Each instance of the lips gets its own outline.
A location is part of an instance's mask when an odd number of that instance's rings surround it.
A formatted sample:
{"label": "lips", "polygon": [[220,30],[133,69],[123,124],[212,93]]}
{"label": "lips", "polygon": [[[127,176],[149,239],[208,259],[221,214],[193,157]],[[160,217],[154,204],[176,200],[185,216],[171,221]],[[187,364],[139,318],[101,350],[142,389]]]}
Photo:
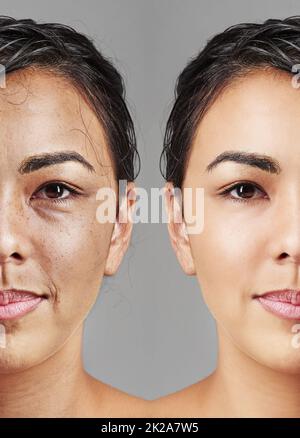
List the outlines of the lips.
{"label": "lips", "polygon": [[300,290],[290,289],[284,289],[282,290],[278,290],[270,291],[258,296],[254,297],[263,307],[266,310],[278,316],[287,319],[300,320]]}
{"label": "lips", "polygon": [[45,296],[41,296],[33,292],[24,290],[11,289],[9,290],[0,290],[0,321],[20,317],[33,310],[45,299]]}

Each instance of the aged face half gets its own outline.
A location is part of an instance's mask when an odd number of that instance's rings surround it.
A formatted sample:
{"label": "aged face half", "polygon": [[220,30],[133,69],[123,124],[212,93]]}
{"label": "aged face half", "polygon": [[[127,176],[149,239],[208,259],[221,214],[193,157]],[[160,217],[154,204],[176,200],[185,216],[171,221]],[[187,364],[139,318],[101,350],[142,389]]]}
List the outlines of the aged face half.
{"label": "aged face half", "polygon": [[[0,373],[6,373],[27,368],[39,363],[59,350],[73,334],[77,333],[97,297],[103,276],[114,274],[128,245],[132,223],[101,223],[97,220],[96,213],[99,203],[95,196],[101,187],[111,187],[118,197],[118,186],[113,170],[112,162],[104,132],[96,116],[83,97],[67,80],[45,71],[31,69],[20,71],[7,75],[5,88],[0,88],[0,270],[0,289],[19,289],[34,292],[35,307],[23,314],[8,318],[3,316],[3,308],[0,314],[1,334],[5,333],[5,347],[0,347]],[[128,191],[133,187],[132,183],[127,186]]]}
{"label": "aged face half", "polygon": [[[266,297],[265,292],[284,289],[300,289],[300,90],[292,85],[292,76],[283,72],[270,70],[253,72],[230,84],[216,100],[199,124],[191,149],[182,189],[189,187],[194,190],[198,187],[204,188],[204,228],[200,234],[185,234],[186,224],[168,224],[172,245],[185,272],[191,275],[196,274],[205,300],[217,323],[218,332],[223,341],[262,364],[274,369],[294,373],[300,371],[300,355],[299,340],[300,319],[299,294],[284,293]],[[174,197],[170,197],[168,204],[169,209],[173,204]]]}

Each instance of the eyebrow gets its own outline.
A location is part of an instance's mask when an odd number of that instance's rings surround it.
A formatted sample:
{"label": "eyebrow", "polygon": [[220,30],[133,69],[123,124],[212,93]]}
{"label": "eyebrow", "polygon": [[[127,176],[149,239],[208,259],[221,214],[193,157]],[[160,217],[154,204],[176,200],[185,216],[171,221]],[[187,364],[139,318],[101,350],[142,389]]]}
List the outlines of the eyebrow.
{"label": "eyebrow", "polygon": [[19,174],[27,174],[38,170],[42,168],[66,162],[71,161],[79,162],[80,163],[91,172],[95,172],[95,168],[81,155],[75,151],[58,151],[60,152],[49,153],[45,153],[28,157],[23,160],[18,169]]}
{"label": "eyebrow", "polygon": [[225,151],[216,157],[206,168],[206,172],[210,172],[220,164],[220,163],[228,161],[232,161],[240,164],[244,164],[249,166],[256,167],[264,171],[274,174],[279,174],[282,170],[280,166],[278,161],[271,157],[267,155],[247,152],[243,151]]}

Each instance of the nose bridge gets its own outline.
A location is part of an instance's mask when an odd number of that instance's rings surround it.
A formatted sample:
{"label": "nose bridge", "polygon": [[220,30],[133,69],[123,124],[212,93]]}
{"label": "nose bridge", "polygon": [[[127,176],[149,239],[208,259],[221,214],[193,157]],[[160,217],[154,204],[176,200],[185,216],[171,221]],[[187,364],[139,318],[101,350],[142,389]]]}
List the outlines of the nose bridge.
{"label": "nose bridge", "polygon": [[276,210],[274,220],[276,227],[270,227],[273,231],[273,237],[276,244],[276,249],[277,257],[281,258],[289,256],[294,262],[300,263],[300,184],[299,187],[290,187],[288,191],[278,202],[276,206]]}
{"label": "nose bridge", "polygon": [[14,189],[2,186],[2,190],[0,190],[0,263],[6,262],[11,255],[18,258],[22,257],[25,250],[26,222],[27,222],[21,198]]}

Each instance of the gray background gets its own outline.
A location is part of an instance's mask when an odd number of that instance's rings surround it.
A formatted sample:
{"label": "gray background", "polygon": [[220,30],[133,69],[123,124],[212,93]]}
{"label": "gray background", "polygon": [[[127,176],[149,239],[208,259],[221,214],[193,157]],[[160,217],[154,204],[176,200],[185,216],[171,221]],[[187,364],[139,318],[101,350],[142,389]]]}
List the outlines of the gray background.
{"label": "gray background", "polygon": [[[165,224],[136,224],[130,248],[117,275],[110,278],[105,278],[97,301],[86,321],[85,329],[84,358],[86,369],[97,378],[129,393],[151,399],[176,391],[199,380],[212,372],[216,364],[217,344],[214,322],[202,299],[196,278],[185,276],[178,264],[170,244]],[[0,13],[18,18],[32,18],[37,20],[63,22],[92,37],[99,49],[113,60],[125,79],[128,100],[136,125],[139,149],[142,161],[142,171],[136,182],[139,187],[161,187],[163,183],[158,166],[164,127],[173,97],[173,90],[176,78],[188,60],[202,48],[208,38],[233,24],[245,21],[262,21],[268,18],[283,18],[300,13],[299,0],[271,1],[263,0],[257,1],[233,0],[227,1],[205,0],[78,0],[25,1],[1,0]]]}

